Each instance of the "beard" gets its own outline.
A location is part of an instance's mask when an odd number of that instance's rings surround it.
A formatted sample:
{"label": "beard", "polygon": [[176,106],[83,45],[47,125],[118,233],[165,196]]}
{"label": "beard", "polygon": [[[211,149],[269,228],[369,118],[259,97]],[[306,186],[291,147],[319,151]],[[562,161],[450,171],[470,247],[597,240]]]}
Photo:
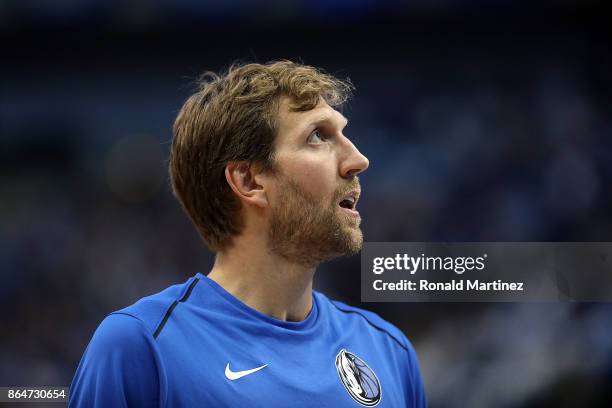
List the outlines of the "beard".
{"label": "beard", "polygon": [[343,214],[339,209],[338,201],[351,190],[359,189],[359,181],[355,178],[343,191],[338,191],[330,204],[322,202],[291,180],[279,175],[280,184],[279,195],[277,203],[271,210],[268,237],[269,247],[272,252],[291,262],[310,267],[314,267],[320,263],[338,257],[356,254],[362,248],[363,236],[359,227],[360,219]]}

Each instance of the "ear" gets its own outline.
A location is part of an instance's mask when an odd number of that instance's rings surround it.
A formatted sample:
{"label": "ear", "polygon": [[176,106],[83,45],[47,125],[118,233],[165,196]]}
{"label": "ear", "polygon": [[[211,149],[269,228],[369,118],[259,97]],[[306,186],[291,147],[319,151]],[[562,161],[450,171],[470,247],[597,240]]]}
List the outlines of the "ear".
{"label": "ear", "polygon": [[263,187],[256,182],[257,169],[248,162],[242,161],[230,162],[225,166],[225,176],[228,183],[231,188],[241,201],[263,208],[268,205],[267,195]]}

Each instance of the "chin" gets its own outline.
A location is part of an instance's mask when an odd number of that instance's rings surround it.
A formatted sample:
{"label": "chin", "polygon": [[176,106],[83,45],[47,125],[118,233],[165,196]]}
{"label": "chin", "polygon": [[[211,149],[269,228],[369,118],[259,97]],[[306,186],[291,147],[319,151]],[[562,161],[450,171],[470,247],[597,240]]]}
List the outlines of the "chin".
{"label": "chin", "polygon": [[345,255],[349,256],[357,253],[361,250],[363,243],[363,235],[361,229],[358,227],[350,227],[345,230],[346,239],[345,246],[346,248]]}

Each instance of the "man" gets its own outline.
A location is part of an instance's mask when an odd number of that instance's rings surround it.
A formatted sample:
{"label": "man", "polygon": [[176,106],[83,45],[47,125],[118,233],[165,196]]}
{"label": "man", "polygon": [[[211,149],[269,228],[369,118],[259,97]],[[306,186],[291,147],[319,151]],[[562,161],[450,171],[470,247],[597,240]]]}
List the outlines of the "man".
{"label": "man", "polygon": [[208,277],[200,274],[107,316],[96,331],[80,363],[71,387],[70,405],[104,407],[137,406],[185,407],[425,407],[425,397],[414,348],[400,331],[375,314],[334,301],[311,289],[317,264],[339,256],[356,254],[362,246],[361,220],[355,206],[361,193],[357,175],[368,168],[368,161],[342,132],[348,121],[335,109],[347,100],[352,86],[312,67],[281,60],[275,63],[234,66],[224,75],[207,74],[200,83],[200,89],[186,101],[176,120],[169,167],[174,193],[208,245],[217,255]]}

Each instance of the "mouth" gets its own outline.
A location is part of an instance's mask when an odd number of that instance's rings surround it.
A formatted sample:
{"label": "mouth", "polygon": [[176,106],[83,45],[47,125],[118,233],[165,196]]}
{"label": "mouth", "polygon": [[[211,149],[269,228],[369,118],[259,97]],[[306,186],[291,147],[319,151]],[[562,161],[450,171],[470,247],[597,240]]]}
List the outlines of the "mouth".
{"label": "mouth", "polygon": [[356,209],[356,205],[358,200],[360,196],[360,192],[356,190],[350,192],[345,196],[338,202],[339,207],[350,215],[358,217],[360,213]]}

